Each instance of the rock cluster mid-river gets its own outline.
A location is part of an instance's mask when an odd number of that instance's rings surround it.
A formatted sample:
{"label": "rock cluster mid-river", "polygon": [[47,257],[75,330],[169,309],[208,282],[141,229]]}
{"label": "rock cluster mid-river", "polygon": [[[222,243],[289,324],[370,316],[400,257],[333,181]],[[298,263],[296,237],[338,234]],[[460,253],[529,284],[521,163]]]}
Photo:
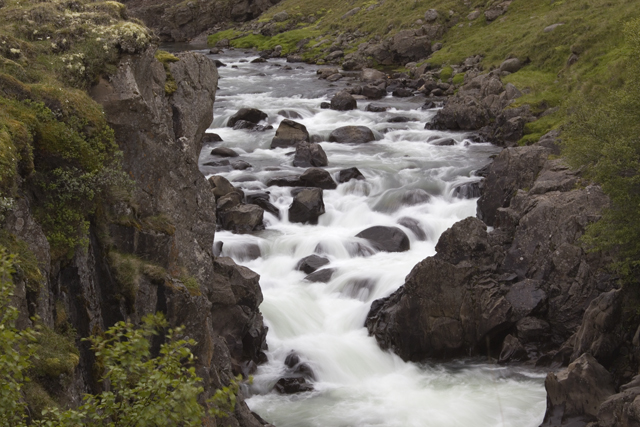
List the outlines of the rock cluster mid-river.
{"label": "rock cluster mid-river", "polygon": [[[384,98],[374,103],[390,108],[385,112],[364,111],[369,101],[358,100],[358,110],[340,111],[319,108],[339,89],[358,82],[346,77],[333,84],[316,78],[316,66],[292,64],[272,59],[265,63],[248,63],[253,57],[230,51],[215,57],[228,65],[219,69],[220,79],[213,123],[208,132],[218,134],[224,141],[204,146],[200,158],[201,170],[208,175],[222,175],[247,195],[269,192],[269,201],[279,209],[280,217],[266,211],[264,215],[265,230],[247,235],[218,230],[215,242],[223,242],[221,255],[227,256],[259,273],[264,300],[261,307],[268,328],[269,361],[257,369],[247,402],[251,409],[276,426],[423,426],[437,427],[470,426],[538,427],[545,411],[544,373],[523,368],[503,367],[472,359],[443,365],[421,365],[407,363],[391,353],[380,350],[374,338],[368,336],[364,323],[372,301],[395,292],[415,264],[433,253],[440,234],[461,219],[476,215],[476,199],[456,198],[455,187],[479,180],[472,173],[486,165],[498,149],[490,144],[469,142],[463,133],[424,130],[424,125],[435,115],[435,110],[421,110],[424,98]],[[292,148],[269,149],[276,129],[282,120],[281,109],[300,117],[293,120],[305,125],[311,135],[316,135],[330,162],[326,169],[335,179],[341,169],[357,167],[366,179],[346,181],[332,190],[323,190],[325,213],[319,217],[317,226],[289,222],[288,209],[292,202],[291,187],[267,186],[269,179],[302,173],[305,169],[292,166]],[[368,241],[354,236],[371,226],[397,226],[408,235],[411,249],[405,252],[376,252]],[[305,366],[305,374],[312,379],[313,391],[289,395],[274,392],[273,385],[288,372],[284,359],[294,351]],[[258,108],[268,114],[267,123],[275,129],[258,132],[225,127],[227,120],[242,107]],[[367,126],[374,131],[376,141],[357,145],[326,142],[333,129],[349,125]],[[334,270],[327,283],[305,280],[306,273],[295,268],[300,260],[315,253],[330,262],[320,268]],[[250,168],[238,171],[229,166],[213,167],[203,165],[221,159],[208,153],[215,147],[231,147]],[[452,137],[454,145],[440,146],[432,142]],[[389,122],[396,117],[407,118],[405,122]]]}

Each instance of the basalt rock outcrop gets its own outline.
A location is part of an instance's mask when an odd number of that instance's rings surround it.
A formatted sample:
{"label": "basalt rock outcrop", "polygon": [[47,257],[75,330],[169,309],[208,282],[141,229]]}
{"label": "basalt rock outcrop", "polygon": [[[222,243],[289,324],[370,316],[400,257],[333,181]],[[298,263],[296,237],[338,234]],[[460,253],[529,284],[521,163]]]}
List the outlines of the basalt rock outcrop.
{"label": "basalt rock outcrop", "polygon": [[139,19],[154,30],[163,42],[173,42],[187,41],[220,24],[231,21],[242,22],[257,18],[260,14],[279,2],[279,0],[240,0],[226,1],[222,0],[210,1],[191,1],[183,2],[176,0],[155,1],[151,0],[128,0],[124,2],[128,8],[130,15]]}
{"label": "basalt rock outcrop", "polygon": [[[114,74],[98,82],[91,90],[91,96],[103,106],[105,116],[123,153],[123,168],[134,182],[131,199],[102,207],[101,223],[91,223],[86,250],[78,250],[73,258],[52,263],[47,240],[29,210],[29,200],[26,196],[7,217],[5,230],[25,242],[40,264],[43,277],[40,295],[24,295],[25,300],[19,303],[30,315],[38,314],[46,325],[53,325],[54,317],[65,315],[70,325],[76,330],[80,352],[78,366],[62,392],[64,404],[80,404],[83,393],[99,391],[102,386],[96,382],[93,354],[86,343],[79,339],[104,331],[118,321],[128,319],[135,323],[148,313],[163,312],[172,326],[184,325],[186,334],[198,342],[194,349],[196,374],[202,378],[206,397],[227,384],[237,373],[249,374],[252,366],[265,361],[266,331],[258,307],[262,299],[257,274],[234,263],[231,259],[214,257],[212,245],[216,224],[216,196],[214,189],[199,171],[197,161],[204,133],[210,124],[218,77],[215,65],[204,56],[192,53],[176,54],[179,60],[165,67],[154,58],[153,48],[140,54],[123,56]],[[224,421],[225,425],[256,427],[262,425],[250,412],[240,391],[235,413]],[[119,273],[119,262],[123,259],[133,259],[140,268],[133,282],[124,281]],[[168,72],[177,82],[177,90],[169,97],[164,90]]]}
{"label": "basalt rock outcrop", "polygon": [[[605,256],[585,253],[579,240],[587,225],[599,218],[600,211],[607,205],[607,199],[598,187],[588,185],[578,186],[579,177],[558,160],[547,160],[549,150],[536,146],[505,149],[489,168],[478,210],[486,223],[476,218],[467,218],[443,233],[436,247],[437,254],[422,261],[413,268],[402,287],[390,296],[374,302],[365,324],[382,347],[392,349],[405,360],[420,361],[430,358],[441,359],[458,356],[489,354],[497,359],[503,353],[502,361],[561,359],[561,364],[571,360],[572,349],[560,351],[581,328],[585,312],[594,299],[612,288],[613,280],[600,269],[606,262]],[[583,348],[594,348],[611,353],[612,339],[600,339],[598,333],[582,332]],[[595,325],[609,334],[611,321],[604,321],[601,315]],[[596,306],[604,310],[612,304],[603,302]],[[487,230],[487,223],[495,228],[491,231]]]}

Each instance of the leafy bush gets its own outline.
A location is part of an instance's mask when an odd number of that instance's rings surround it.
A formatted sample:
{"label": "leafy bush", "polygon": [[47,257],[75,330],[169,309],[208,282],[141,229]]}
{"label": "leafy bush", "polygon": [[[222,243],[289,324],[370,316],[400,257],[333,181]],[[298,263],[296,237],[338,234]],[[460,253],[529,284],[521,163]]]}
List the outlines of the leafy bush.
{"label": "leafy bush", "polygon": [[633,52],[629,57],[633,76],[622,89],[611,90],[584,97],[575,102],[576,109],[570,119],[571,123],[567,130],[564,154],[573,166],[583,168],[588,177],[599,183],[611,200],[611,205],[603,214],[602,219],[588,228],[585,240],[593,250],[612,250],[616,257],[615,267],[621,273],[629,277],[640,265],[640,188],[640,82],[635,78],[640,70],[640,20],[635,20],[625,26],[625,33]]}

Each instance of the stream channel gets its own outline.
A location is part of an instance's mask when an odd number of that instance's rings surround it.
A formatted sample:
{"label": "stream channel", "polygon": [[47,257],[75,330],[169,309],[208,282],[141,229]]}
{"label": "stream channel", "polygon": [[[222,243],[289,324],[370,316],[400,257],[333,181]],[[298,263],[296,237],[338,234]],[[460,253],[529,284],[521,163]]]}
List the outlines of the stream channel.
{"label": "stream channel", "polygon": [[[500,149],[488,143],[471,143],[465,133],[424,130],[425,124],[436,114],[436,109],[421,109],[424,97],[400,98],[387,97],[373,103],[390,108],[382,113],[364,111],[370,101],[358,100],[358,110],[342,112],[319,108],[338,90],[359,81],[346,77],[333,84],[317,78],[315,65],[287,63],[273,58],[264,63],[249,63],[258,55],[230,50],[214,57],[228,66],[219,68],[220,77],[213,122],[208,131],[219,135],[223,141],[203,148],[199,163],[204,174],[221,174],[247,194],[269,192],[270,202],[280,210],[280,217],[264,212],[265,230],[251,234],[237,234],[217,230],[215,242],[223,242],[222,254],[259,273],[264,300],[260,307],[268,327],[269,361],[256,371],[247,402],[252,410],[276,426],[323,427],[410,426],[433,427],[538,427],[545,412],[544,372],[525,367],[501,366],[477,359],[425,364],[406,363],[392,353],[381,350],[363,326],[372,301],[395,292],[415,264],[434,253],[439,236],[456,222],[476,213],[476,200],[456,197],[453,189],[462,184],[480,180],[473,173],[487,164]],[[339,170],[356,166],[366,179],[349,181],[323,193],[326,212],[320,216],[317,225],[290,223],[287,210],[292,201],[291,187],[266,186],[268,180],[276,177],[301,174],[305,169],[292,166],[293,148],[268,148],[282,117],[280,109],[297,113],[311,135],[319,135],[335,181]],[[284,359],[293,351],[314,371],[313,391],[290,395],[277,394],[272,388],[285,371]],[[397,253],[376,252],[355,235],[371,226],[399,226],[410,238],[410,251]],[[228,119],[242,107],[255,107],[268,114],[267,122],[275,128],[260,133],[224,127]],[[334,272],[328,283],[304,281],[306,273],[295,270],[299,260],[314,253],[327,258]],[[365,125],[373,130],[377,141],[358,145],[326,142],[333,129],[348,125]],[[208,154],[214,146],[233,148],[242,160],[253,166],[245,170],[201,165],[219,159]],[[453,138],[456,144],[442,147],[426,141],[435,138]],[[410,217],[422,231],[401,226]],[[389,119],[402,116],[412,121],[390,124]]]}

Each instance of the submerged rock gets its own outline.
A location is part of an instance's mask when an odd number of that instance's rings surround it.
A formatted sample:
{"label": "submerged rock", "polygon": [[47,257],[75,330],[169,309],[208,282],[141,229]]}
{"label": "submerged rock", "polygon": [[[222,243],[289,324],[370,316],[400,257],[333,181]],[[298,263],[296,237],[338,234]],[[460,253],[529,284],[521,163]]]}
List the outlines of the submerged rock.
{"label": "submerged rock", "polygon": [[375,140],[375,137],[371,129],[365,126],[343,126],[332,131],[329,137],[329,142],[346,143],[366,143]]}

